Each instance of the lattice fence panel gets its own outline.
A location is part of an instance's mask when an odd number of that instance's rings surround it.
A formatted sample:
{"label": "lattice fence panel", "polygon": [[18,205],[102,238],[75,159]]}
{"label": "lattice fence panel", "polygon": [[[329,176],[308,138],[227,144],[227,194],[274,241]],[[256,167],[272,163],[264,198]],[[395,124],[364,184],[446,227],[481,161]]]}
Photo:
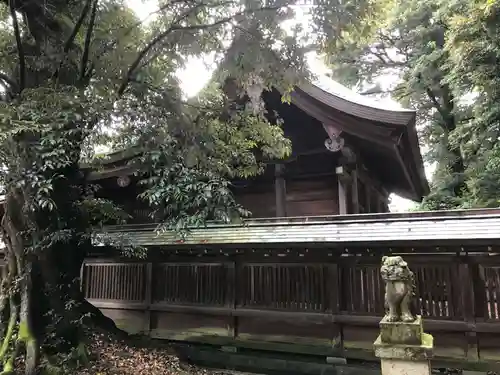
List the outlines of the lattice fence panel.
{"label": "lattice fence panel", "polygon": [[145,297],[145,283],[146,265],[139,263],[109,263],[95,264],[89,263],[84,265],[83,274],[84,279],[83,286],[83,290],[85,294],[85,298],[93,300],[111,300],[134,301],[144,301]]}
{"label": "lattice fence panel", "polygon": [[318,312],[326,310],[328,305],[326,288],[327,274],[326,266],[313,264],[244,264],[238,279],[239,287],[239,305],[249,307]]}
{"label": "lattice fence panel", "polygon": [[162,263],[154,267],[153,276],[153,302],[157,302],[187,304],[198,304],[219,306],[231,303],[232,297],[231,290],[233,282],[228,279],[229,275],[229,270],[228,266],[222,263]]}

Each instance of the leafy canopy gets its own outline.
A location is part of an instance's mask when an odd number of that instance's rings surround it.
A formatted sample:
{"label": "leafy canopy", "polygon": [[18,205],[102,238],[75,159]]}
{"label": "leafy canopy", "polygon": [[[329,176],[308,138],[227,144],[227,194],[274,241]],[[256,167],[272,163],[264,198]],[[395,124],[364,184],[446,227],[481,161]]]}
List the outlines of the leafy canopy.
{"label": "leafy canopy", "polygon": [[[425,199],[423,208],[433,209],[498,206],[498,135],[499,123],[497,97],[499,39],[498,34],[498,4],[494,1],[412,1],[375,0],[362,2],[362,6],[344,10],[340,17],[352,16],[352,11],[356,9],[355,20],[348,29],[343,29],[337,39],[325,40],[324,45],[329,57],[328,61],[336,77],[351,86],[357,86],[362,90],[375,82],[378,86],[366,91],[380,95],[390,95],[402,104],[415,107],[418,111],[418,128],[422,145],[426,150],[426,160],[434,169],[430,195]],[[389,87],[380,87],[381,77],[397,78],[397,82]],[[331,21],[339,15],[332,15]]]}
{"label": "leafy canopy", "polygon": [[[62,204],[56,181],[67,181],[80,202],[72,208],[74,216],[80,211],[94,226],[109,218],[123,220],[127,215],[110,213],[110,202],[96,198],[95,190],[77,178],[80,163],[96,163],[96,148],[103,146],[109,150],[134,148],[140,150],[130,162],[145,189],[139,197],[158,211],[166,227],[182,228],[188,225],[199,225],[210,219],[229,220],[247,213],[235,203],[229,188],[230,178],[253,176],[261,172],[266,161],[285,157],[290,151],[289,141],[285,139],[279,121],[270,122],[260,96],[261,91],[274,86],[286,93],[296,84],[309,76],[304,55],[311,44],[328,41],[349,24],[350,16],[332,23],[329,18],[334,10],[343,5],[334,1],[323,2],[315,10],[315,33],[306,32],[299,26],[286,33],[281,23],[294,17],[290,0],[160,0],[152,22],[145,23],[121,0],[62,1],[58,0],[21,0],[14,2],[3,0],[0,4],[0,81],[3,91],[0,107],[0,160],[4,168],[0,175],[5,191],[12,196],[22,196],[21,209],[34,213],[29,226],[40,229],[37,216],[52,213],[55,221],[48,227],[68,229],[66,220],[59,220]],[[219,68],[211,83],[197,98],[185,99],[176,74],[191,57],[214,59]],[[229,98],[220,84],[230,78],[236,91]],[[96,214],[99,206],[105,213]]]}
{"label": "leafy canopy", "polygon": [[[121,224],[129,215],[109,199],[99,198],[97,186],[91,184],[83,164],[99,166],[96,150],[98,146],[113,150],[127,149],[131,157],[129,162],[143,188],[140,198],[154,208],[164,227],[181,231],[188,226],[201,225],[211,219],[228,221],[244,215],[245,211],[234,202],[228,182],[235,177],[248,177],[261,172],[265,161],[286,157],[291,148],[278,121],[270,121],[260,96],[264,88],[275,87],[286,93],[299,81],[308,77],[302,39],[313,44],[317,38],[307,36],[297,28],[286,34],[280,23],[293,16],[290,0],[159,0],[153,22],[146,24],[121,0],[0,0],[0,183],[5,193],[2,229],[8,270],[2,282],[0,310],[9,321],[0,356],[4,374],[12,373],[16,357],[24,356],[25,374],[37,374],[40,364],[48,370],[68,357],[82,357],[83,323],[90,314],[101,326],[115,326],[81,297],[79,275],[82,264],[92,246],[92,227],[115,221]],[[219,68],[213,82],[196,98],[186,99],[175,75],[190,57],[213,57]],[[337,24],[319,21],[316,28],[322,31],[321,40],[328,40],[348,20],[339,20]],[[316,9],[318,16],[330,14],[338,4],[331,2]],[[120,247],[127,254],[138,252],[124,239],[110,245]]]}

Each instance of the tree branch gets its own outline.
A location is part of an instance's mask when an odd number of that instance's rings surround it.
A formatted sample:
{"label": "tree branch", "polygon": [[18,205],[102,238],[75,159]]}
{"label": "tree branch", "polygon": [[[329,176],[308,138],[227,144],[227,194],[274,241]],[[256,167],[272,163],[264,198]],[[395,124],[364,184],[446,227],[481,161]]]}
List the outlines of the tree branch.
{"label": "tree branch", "polygon": [[130,66],[117,92],[119,96],[123,95],[128,85],[133,74],[141,62],[141,61],[152,48],[162,41],[172,33],[180,30],[187,31],[202,30],[221,25],[229,22],[242,15],[254,12],[277,10],[282,7],[263,7],[256,9],[248,9],[234,14],[209,24],[205,24],[186,26],[178,25],[196,10],[207,4],[200,3],[194,7],[183,13],[171,26],[151,40],[139,53],[137,57]]}
{"label": "tree branch", "polygon": [[0,72],[0,80],[1,80],[7,84],[12,90],[17,91],[18,91],[18,86],[16,82],[6,74]]}
{"label": "tree branch", "polygon": [[445,121],[447,120],[448,116],[437,99],[432,90],[427,86],[426,85],[425,90],[427,95],[431,101],[433,105]]}
{"label": "tree branch", "polygon": [[114,40],[109,43],[104,44],[97,52],[97,57],[101,56],[112,49],[119,43],[120,39],[127,37],[132,31],[140,26],[144,23],[144,20],[155,14],[162,12],[166,10],[171,6],[180,3],[186,2],[186,0],[173,0],[161,6],[155,11],[149,13],[147,17],[131,25],[131,26],[124,30],[123,34],[118,38]]}
{"label": "tree branch", "polygon": [[81,62],[79,80],[80,82],[84,80],[86,73],[86,69],[89,57],[91,40],[94,27],[95,23],[97,9],[98,1],[100,0],[94,0],[92,7],[89,23],[87,30],[82,58]]}
{"label": "tree branch", "polygon": [[90,6],[92,0],[87,0],[81,11],[80,15],[71,32],[69,36],[65,42],[63,48],[63,55],[59,63],[58,68],[54,71],[52,75],[52,79],[57,79],[57,78],[66,58],[69,51],[88,13]]}
{"label": "tree branch", "polygon": [[10,12],[12,19],[15,37],[17,49],[19,60],[19,93],[25,88],[26,74],[26,68],[25,57],[21,39],[21,36],[17,16],[14,4],[14,0],[9,0],[9,4]]}
{"label": "tree branch", "polygon": [[[434,107],[439,113],[445,122],[447,121],[449,116],[445,111],[442,106],[439,102],[434,94],[434,93],[429,86],[424,84],[426,93],[431,102]],[[420,73],[418,73],[417,76],[418,80],[422,83],[422,77]]]}
{"label": "tree branch", "polygon": [[141,50],[136,58],[130,66],[118,90],[118,96],[122,96],[126,89],[128,85],[133,74],[141,62],[141,61],[151,49],[166,38],[170,34],[181,27],[177,24],[184,20],[195,11],[205,4],[199,3],[194,7],[190,8],[184,12],[173,22],[171,26],[151,40],[145,47]]}
{"label": "tree branch", "polygon": [[92,0],[87,0],[84,6],[76,23],[75,24],[73,29],[71,33],[65,43],[64,46],[63,51],[65,55],[69,50],[75,39],[89,11]]}
{"label": "tree branch", "polygon": [[380,87],[381,86],[377,84],[377,85],[364,91],[359,93],[361,95],[365,96],[374,95],[387,94],[391,94],[395,91],[393,90],[385,90]]}
{"label": "tree branch", "polygon": [[387,67],[396,67],[400,68],[405,67],[405,63],[400,61],[396,61],[389,56],[386,49],[383,45],[379,45],[372,47],[368,47],[367,49],[368,53],[370,53],[375,57],[384,65]]}

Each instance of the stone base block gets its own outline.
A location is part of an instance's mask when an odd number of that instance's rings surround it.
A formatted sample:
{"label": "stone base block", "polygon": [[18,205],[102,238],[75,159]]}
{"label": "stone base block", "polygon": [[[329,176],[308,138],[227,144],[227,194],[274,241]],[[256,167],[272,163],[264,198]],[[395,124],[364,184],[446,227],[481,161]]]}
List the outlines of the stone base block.
{"label": "stone base block", "polygon": [[419,345],[422,343],[421,336],[422,338],[423,328],[421,316],[417,316],[414,322],[390,322],[385,319],[387,318],[382,319],[380,323],[381,341],[385,343]]}
{"label": "stone base block", "polygon": [[406,361],[402,360],[392,359],[381,359],[381,373],[384,375],[431,375],[431,367],[429,361],[411,362]]}
{"label": "stone base block", "polygon": [[375,356],[382,359],[390,359],[414,362],[429,360],[433,355],[433,338],[431,334],[422,333],[420,345],[398,344],[383,342],[380,334],[374,344]]}

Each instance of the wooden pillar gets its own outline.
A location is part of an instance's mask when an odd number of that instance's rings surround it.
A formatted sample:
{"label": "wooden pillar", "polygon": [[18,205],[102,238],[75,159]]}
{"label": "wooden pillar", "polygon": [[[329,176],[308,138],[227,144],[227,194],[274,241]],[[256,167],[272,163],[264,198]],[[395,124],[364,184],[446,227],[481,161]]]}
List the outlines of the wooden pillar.
{"label": "wooden pillar", "polygon": [[[457,276],[455,280],[461,285],[460,291],[461,303],[464,321],[471,327],[475,327],[476,323],[476,296],[475,289],[477,289],[477,278],[474,277],[474,273],[478,275],[478,269],[473,268],[478,267],[477,263],[472,262],[467,256],[462,255],[459,256],[460,262]],[[467,345],[466,350],[466,358],[472,362],[478,361],[480,357],[477,333],[474,329],[465,333],[465,337]],[[484,283],[480,281],[479,288],[484,288]],[[480,292],[484,294],[484,289]]]}
{"label": "wooden pillar", "polygon": [[279,163],[275,165],[275,199],[276,213],[276,217],[286,217],[286,183],[284,174],[285,168],[284,164]]}
{"label": "wooden pillar", "polygon": [[354,169],[351,174],[352,182],[351,187],[352,195],[351,193],[352,200],[352,204],[353,214],[359,214],[359,207],[358,186],[358,174],[357,169]]}
{"label": "wooden pillar", "polygon": [[153,280],[153,263],[148,261],[145,265],[145,291],[144,302],[146,306],[144,313],[145,314],[144,318],[143,333],[149,336],[151,329],[151,306],[153,295],[152,296]]}
{"label": "wooden pillar", "polygon": [[341,166],[336,167],[336,172],[338,184],[338,202],[339,214],[342,215],[348,214],[347,195],[347,189],[348,187],[346,183],[346,174],[345,167]]}
{"label": "wooden pillar", "polygon": [[368,180],[365,184],[366,203],[365,212],[366,213],[373,213],[372,200],[371,198],[372,194],[372,187],[371,185],[372,181]]}

